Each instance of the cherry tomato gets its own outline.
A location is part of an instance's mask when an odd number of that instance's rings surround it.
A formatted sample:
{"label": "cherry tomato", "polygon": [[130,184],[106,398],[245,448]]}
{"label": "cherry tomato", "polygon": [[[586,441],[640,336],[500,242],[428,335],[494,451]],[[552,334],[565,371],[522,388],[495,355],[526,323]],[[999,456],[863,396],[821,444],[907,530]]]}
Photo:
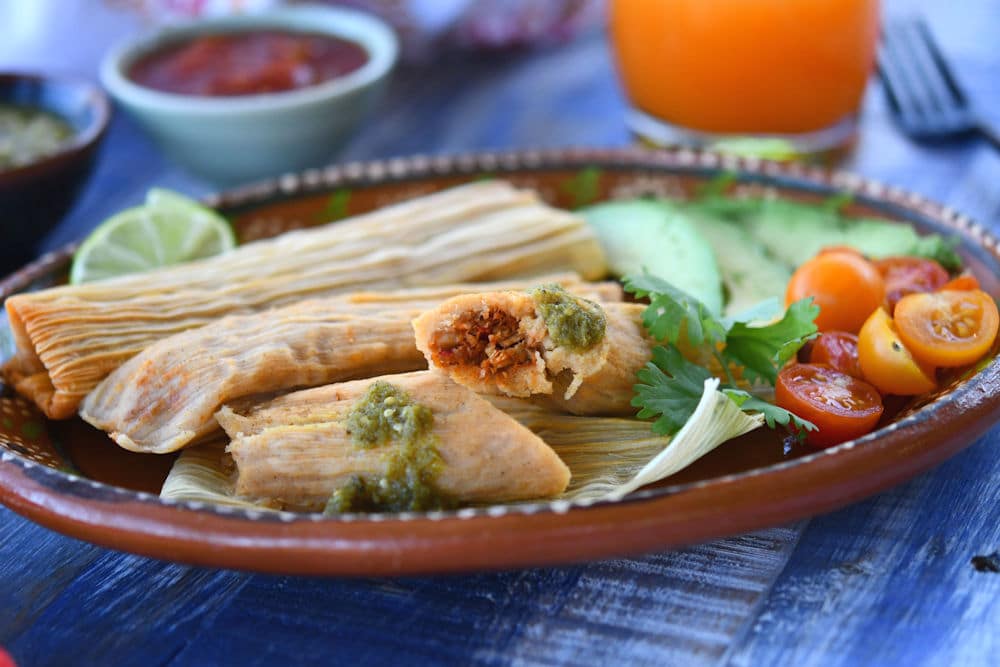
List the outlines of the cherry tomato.
{"label": "cherry tomato", "polygon": [[785,367],[779,372],[775,389],[775,400],[778,405],[815,424],[819,430],[807,433],[807,442],[817,447],[826,447],[858,437],[872,430],[882,415],[883,407],[881,397],[875,387],[864,381],[822,364],[801,364],[796,363]]}
{"label": "cherry tomato", "polygon": [[968,290],[977,290],[981,288],[980,284],[977,278],[970,273],[964,273],[951,280],[941,287],[941,290],[955,290],[959,291]]}
{"label": "cherry tomato", "polygon": [[0,646],[0,667],[17,667],[12,657]]}
{"label": "cherry tomato", "polygon": [[786,305],[811,295],[821,310],[816,320],[816,324],[820,331],[838,330],[853,333],[857,332],[870,314],[882,304],[885,290],[881,275],[872,263],[854,251],[832,250],[819,254],[801,265],[792,276],[786,291]]}
{"label": "cherry tomato", "polygon": [[931,293],[913,294],[905,297],[897,304],[895,319],[900,338],[918,360],[929,365],[948,367],[962,366],[973,363],[986,354],[995,341],[1000,323],[997,306],[993,298],[981,290],[948,290]]}
{"label": "cherry tomato", "polygon": [[949,279],[949,274],[940,264],[933,260],[923,258],[902,256],[878,260],[874,263],[885,280],[886,294],[886,305],[890,313],[894,313],[895,306],[902,297],[908,294],[934,291],[945,285]]}
{"label": "cherry tomato", "polygon": [[853,254],[863,258],[866,256],[863,253],[855,248],[847,245],[836,245],[832,246],[826,246],[820,249],[816,254],[834,253],[839,252]]}
{"label": "cherry tomato", "polygon": [[864,379],[858,359],[858,339],[856,335],[840,331],[830,331],[822,334],[812,342],[809,358],[809,363],[820,364],[825,364],[854,377]]}
{"label": "cherry tomato", "polygon": [[865,323],[859,334],[859,362],[865,379],[876,387],[882,394],[913,395],[926,393],[934,389],[936,385],[934,369],[917,361],[901,340],[894,323],[884,308],[879,308]]}

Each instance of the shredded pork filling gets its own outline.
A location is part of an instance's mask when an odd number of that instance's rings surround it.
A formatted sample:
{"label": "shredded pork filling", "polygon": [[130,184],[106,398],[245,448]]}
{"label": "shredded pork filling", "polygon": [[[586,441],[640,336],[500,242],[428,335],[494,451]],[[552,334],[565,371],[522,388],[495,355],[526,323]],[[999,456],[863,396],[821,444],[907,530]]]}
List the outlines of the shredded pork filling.
{"label": "shredded pork filling", "polygon": [[540,349],[540,341],[536,341],[521,331],[518,318],[505,311],[495,308],[490,308],[484,311],[465,314],[455,322],[451,328],[437,331],[430,345],[434,363],[439,366],[478,366],[484,376],[493,376],[523,365],[533,364],[534,353]]}

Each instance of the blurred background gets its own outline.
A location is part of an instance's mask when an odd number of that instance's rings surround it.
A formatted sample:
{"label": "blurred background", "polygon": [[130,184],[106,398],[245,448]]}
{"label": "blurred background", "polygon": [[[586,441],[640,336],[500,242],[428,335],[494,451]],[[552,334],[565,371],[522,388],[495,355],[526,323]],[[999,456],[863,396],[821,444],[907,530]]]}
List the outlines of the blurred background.
{"label": "blurred background", "polygon": [[[605,3],[601,0],[353,0],[337,3],[378,13],[397,30],[402,42],[402,58],[383,101],[342,150],[331,152],[329,162],[367,159],[418,153],[448,153],[495,148],[628,145],[632,140],[624,119],[627,106],[607,41]],[[96,81],[100,58],[115,41],[174,21],[241,11],[261,11],[284,3],[271,0],[0,0],[0,69],[79,74]],[[975,197],[978,211],[984,197],[999,197],[991,192],[957,194],[947,191],[949,163],[970,155],[968,141],[934,146],[916,145],[893,126],[876,77],[871,77],[861,110],[861,139],[841,165],[889,181],[905,182],[909,188],[962,205],[962,197]],[[114,118],[91,184],[69,218],[85,210],[95,223],[108,213],[134,203],[126,199],[151,182],[200,196],[219,186],[188,174],[167,159],[126,114],[119,112]],[[995,99],[1000,95],[1000,52],[990,40],[990,32],[1000,21],[1000,4],[986,0],[961,0],[955,4],[931,0],[883,0],[881,11],[885,16],[919,13],[925,17],[969,92],[976,98]],[[942,162],[940,168],[913,174],[914,156],[930,156]],[[94,181],[116,180],[122,200],[105,190],[99,201],[94,197]],[[56,230],[45,242],[51,248],[75,237],[74,232]],[[983,109],[994,123],[1000,122],[1000,108]],[[80,229],[79,224],[64,224],[61,229]],[[975,159],[997,159],[977,152]],[[873,133],[878,141],[865,141]]]}

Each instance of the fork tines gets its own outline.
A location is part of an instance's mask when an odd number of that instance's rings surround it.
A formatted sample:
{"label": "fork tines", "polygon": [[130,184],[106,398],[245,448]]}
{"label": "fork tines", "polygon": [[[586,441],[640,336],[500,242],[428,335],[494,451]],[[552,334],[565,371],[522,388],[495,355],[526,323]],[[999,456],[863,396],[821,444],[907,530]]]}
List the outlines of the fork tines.
{"label": "fork tines", "polygon": [[883,29],[883,39],[878,58],[879,71],[886,89],[890,106],[906,132],[918,138],[940,138],[972,130],[974,125],[968,101],[946,61],[935,43],[925,22],[919,18],[887,20]]}

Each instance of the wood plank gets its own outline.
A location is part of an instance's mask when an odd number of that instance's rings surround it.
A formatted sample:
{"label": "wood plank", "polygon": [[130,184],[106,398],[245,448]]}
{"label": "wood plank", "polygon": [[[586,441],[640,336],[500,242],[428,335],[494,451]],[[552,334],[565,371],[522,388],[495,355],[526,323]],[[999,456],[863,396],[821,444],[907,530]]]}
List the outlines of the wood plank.
{"label": "wood plank", "polygon": [[[3,640],[8,651],[23,665],[106,665],[146,667],[166,663],[199,635],[199,628],[208,623],[250,577],[244,573],[188,567],[90,547],[97,556],[51,599],[47,600],[40,613],[33,614],[30,625],[23,624]],[[27,573],[21,581],[44,582],[48,573],[39,567]],[[49,541],[77,545],[75,541],[54,536]],[[42,552],[54,558],[60,551],[50,547]],[[35,542],[44,546],[44,539]]]}
{"label": "wood plank", "polygon": [[330,581],[289,577],[253,577],[203,632],[211,641],[194,641],[176,657],[174,664],[217,664],[228,661],[247,666],[279,663],[292,646],[297,665],[328,664],[333,655],[339,663],[381,664],[385,663],[567,665],[620,664],[713,664],[726,650],[783,566],[797,538],[798,528],[772,529],[675,552],[581,566],[456,577]]}
{"label": "wood plank", "polygon": [[101,554],[102,550],[97,547],[59,535],[28,521],[4,507],[0,507],[0,616],[0,645],[8,644],[14,637],[33,625],[51,602],[60,596],[67,586]]}
{"label": "wood plank", "polygon": [[870,500],[812,521],[785,572],[781,575],[746,641],[735,649],[728,664],[735,666],[794,664],[800,667],[903,664],[910,665],[1000,665],[1000,574],[978,571],[970,561],[976,554],[989,554],[1000,546],[1000,459],[996,454],[1000,428],[995,428],[973,447],[940,468]]}

